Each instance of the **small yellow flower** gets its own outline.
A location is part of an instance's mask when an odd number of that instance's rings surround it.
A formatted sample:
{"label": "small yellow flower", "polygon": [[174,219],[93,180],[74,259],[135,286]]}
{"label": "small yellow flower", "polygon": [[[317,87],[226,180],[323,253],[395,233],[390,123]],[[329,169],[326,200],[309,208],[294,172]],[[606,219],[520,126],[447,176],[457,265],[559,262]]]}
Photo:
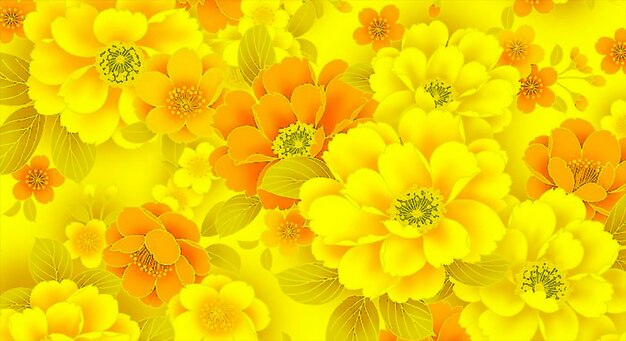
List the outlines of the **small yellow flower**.
{"label": "small yellow flower", "polygon": [[180,213],[189,219],[193,218],[193,213],[192,208],[196,207],[202,202],[202,195],[195,193],[191,188],[182,188],[175,185],[171,179],[166,186],[160,184],[155,186],[152,191],[153,197],[159,202],[166,204],[175,212]]}
{"label": "small yellow flower", "polygon": [[285,10],[281,8],[281,0],[241,0],[241,8],[243,16],[240,20],[240,25],[243,30],[245,30],[256,25],[263,25],[273,29],[284,29],[288,24],[290,16]]}
{"label": "small yellow flower", "polygon": [[106,247],[105,236],[106,225],[103,221],[94,219],[85,224],[78,222],[72,222],[65,229],[68,240],[64,244],[73,259],[80,257],[82,264],[88,268],[94,268],[100,265],[103,251]]}
{"label": "small yellow flower", "polygon": [[198,145],[195,150],[190,148],[185,148],[178,162],[180,168],[174,173],[173,180],[173,184],[181,188],[186,188],[191,187],[193,191],[199,194],[207,193],[210,189],[214,177],[212,173],[209,157],[215,148],[210,144],[205,142]]}
{"label": "small yellow flower", "polygon": [[618,138],[622,138],[626,137],[626,101],[620,99],[613,102],[610,109],[611,116],[606,116],[602,118],[601,124],[602,128],[610,131],[614,133]]}

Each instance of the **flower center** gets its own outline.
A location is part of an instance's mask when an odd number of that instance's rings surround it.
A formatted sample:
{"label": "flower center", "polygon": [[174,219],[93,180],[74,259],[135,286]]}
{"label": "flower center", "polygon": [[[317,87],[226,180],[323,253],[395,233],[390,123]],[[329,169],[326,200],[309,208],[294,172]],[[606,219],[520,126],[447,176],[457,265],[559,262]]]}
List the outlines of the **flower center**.
{"label": "flower center", "polygon": [[20,9],[16,8],[3,8],[1,15],[2,22],[2,26],[11,29],[15,29],[21,26],[25,18],[24,14]]}
{"label": "flower center", "polygon": [[48,176],[47,171],[42,170],[38,169],[32,169],[28,171],[26,178],[26,185],[34,190],[40,190],[45,189],[48,184],[49,180]]}
{"label": "flower center", "polygon": [[279,237],[282,241],[288,242],[295,241],[299,238],[301,229],[300,225],[295,224],[292,222],[287,221],[282,223],[278,229],[277,228],[277,233]]}
{"label": "flower center", "polygon": [[162,277],[166,275],[173,270],[171,266],[167,266],[159,263],[155,261],[152,255],[148,249],[145,246],[141,249],[131,254],[131,258],[136,265],[144,272],[156,278]]}
{"label": "flower center", "polygon": [[402,222],[407,225],[424,230],[434,227],[441,217],[443,213],[443,198],[438,190],[431,188],[417,188],[409,191],[395,200],[391,206],[389,214],[394,220]]}
{"label": "flower center", "polygon": [[428,83],[425,87],[425,91],[429,93],[433,99],[435,107],[436,108],[440,107],[449,103],[453,101],[452,97],[451,86],[439,80],[435,80]]}
{"label": "flower center", "polygon": [[626,47],[623,42],[615,42],[610,52],[610,53],[613,57],[613,61],[617,64],[623,65],[626,61]]}
{"label": "flower center", "polygon": [[197,87],[190,87],[185,86],[181,87],[177,87],[170,91],[167,101],[167,107],[173,115],[178,116],[181,118],[194,117],[202,111],[205,107],[206,100],[202,97],[201,93]]}
{"label": "flower center", "polygon": [[289,157],[307,156],[310,155],[311,147],[315,134],[315,130],[311,124],[305,124],[298,122],[296,122],[285,128],[280,129],[279,133],[273,142],[272,147],[273,152],[280,158],[283,159]]}
{"label": "flower center", "polygon": [[190,174],[194,177],[199,178],[206,176],[209,172],[210,168],[210,164],[208,160],[207,159],[203,159],[199,157],[196,157],[189,162],[187,166],[188,169]]}
{"label": "flower center", "polygon": [[545,292],[546,299],[551,298],[558,300],[564,297],[567,293],[567,284],[564,278],[564,274],[555,267],[550,265],[545,262],[530,264],[523,270],[521,280],[522,283],[520,289],[524,292],[541,292],[541,291]]}
{"label": "flower center", "polygon": [[235,327],[236,321],[236,312],[233,306],[218,299],[216,300],[212,300],[202,306],[200,314],[203,326],[210,331],[223,332],[231,331]]}
{"label": "flower center", "polygon": [[253,19],[255,23],[255,24],[259,24],[270,25],[274,22],[275,14],[274,10],[272,8],[266,7],[262,6],[264,7],[259,7],[254,10],[253,15]]}
{"label": "flower center", "polygon": [[526,45],[524,42],[515,40],[517,41],[514,41],[510,42],[507,49],[509,57],[513,60],[517,60],[521,59],[526,56],[527,51],[526,50]]}
{"label": "flower center", "polygon": [[101,245],[102,241],[98,235],[92,231],[83,231],[78,237],[78,244],[81,249],[84,253],[88,254],[97,251],[99,246]]}
{"label": "flower center", "polygon": [[524,0],[528,3],[532,5],[535,5],[539,3],[541,1],[539,0]]}
{"label": "flower center", "polygon": [[600,172],[602,168],[599,161],[591,161],[587,159],[577,159],[571,161],[567,164],[569,168],[574,176],[574,185],[572,191],[575,191],[582,186],[587,183],[592,182],[597,182]]}
{"label": "flower center", "polygon": [[370,37],[374,40],[382,40],[388,37],[389,30],[389,26],[385,18],[380,17],[372,20],[368,27]]}
{"label": "flower center", "polygon": [[528,77],[520,80],[521,86],[518,95],[521,94],[529,98],[534,98],[539,96],[543,92],[543,88],[542,79],[532,75]]}
{"label": "flower center", "polygon": [[104,80],[113,86],[121,86],[133,81],[139,73],[143,62],[143,58],[135,47],[124,43],[113,43],[101,51],[96,58],[96,67]]}

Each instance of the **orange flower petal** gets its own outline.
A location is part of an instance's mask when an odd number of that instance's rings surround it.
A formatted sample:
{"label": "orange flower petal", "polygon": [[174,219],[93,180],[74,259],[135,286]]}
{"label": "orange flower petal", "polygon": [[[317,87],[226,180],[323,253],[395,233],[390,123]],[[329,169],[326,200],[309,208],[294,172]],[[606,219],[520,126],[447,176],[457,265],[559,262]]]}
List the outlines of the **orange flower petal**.
{"label": "orange flower petal", "polygon": [[174,88],[169,78],[164,73],[153,71],[149,71],[140,74],[135,82],[135,90],[136,96],[140,98],[143,101],[155,107],[166,106],[170,91]]}
{"label": "orange flower petal", "polygon": [[252,195],[256,193],[256,186],[261,172],[268,163],[261,162],[236,165],[229,155],[225,155],[218,158],[214,166],[214,170],[217,175],[225,179],[227,187],[236,191],[241,191],[245,190],[247,195]]}
{"label": "orange flower petal", "polygon": [[527,148],[525,152],[524,160],[532,172],[543,181],[547,183],[551,181],[551,179],[548,173],[548,168],[547,168],[549,160],[550,160],[549,151],[547,147],[543,145],[534,143]]}
{"label": "orange flower petal", "polygon": [[293,206],[296,202],[296,200],[288,198],[278,196],[263,190],[259,190],[257,194],[258,194],[260,200],[264,208],[269,209],[279,208],[280,209],[287,209]]}
{"label": "orange flower petal", "polygon": [[309,84],[305,84],[294,89],[291,98],[291,105],[297,119],[299,121],[303,123],[317,125],[317,124],[323,113],[325,108],[325,99],[323,90],[319,87]]}
{"label": "orange flower petal", "polygon": [[181,253],[183,257],[187,259],[194,269],[195,273],[200,276],[205,275],[209,272],[210,268],[210,260],[208,255],[206,251],[200,245],[190,241],[186,240],[179,240],[178,243],[181,249]]}
{"label": "orange flower petal", "polygon": [[264,71],[263,78],[263,85],[268,93],[276,92],[280,93],[289,98],[296,86],[308,83],[314,83],[313,76],[313,72],[309,63],[307,60],[294,57],[287,57],[279,64],[274,65]]}
{"label": "orange flower petal", "polygon": [[616,73],[620,68],[619,64],[615,63],[611,55],[606,55],[603,59],[601,65],[602,70],[610,74]]}
{"label": "orange flower petal", "polygon": [[626,29],[622,28],[621,28],[617,30],[616,31],[614,35],[615,40],[619,41],[620,42],[626,42]]}
{"label": "orange flower petal", "polygon": [[227,22],[227,17],[222,14],[215,1],[211,0],[207,0],[197,5],[197,17],[200,24],[204,29],[211,33],[216,33],[222,28],[226,27]]}
{"label": "orange flower petal", "polygon": [[167,64],[167,72],[173,84],[177,87],[187,86],[188,87],[193,87],[197,86],[202,75],[202,64],[196,53],[189,49],[181,49],[174,53]]}
{"label": "orange flower petal", "polygon": [[388,47],[392,44],[391,43],[389,39],[384,39],[386,40],[374,40],[372,44],[374,51],[378,51],[380,49],[384,47]]}
{"label": "orange flower petal", "polygon": [[112,244],[117,241],[123,238],[124,236],[120,234],[120,233],[117,227],[117,225],[114,221],[110,226],[105,232],[105,239],[107,243],[108,244]]}
{"label": "orange flower petal", "polygon": [[272,149],[272,142],[265,137],[257,128],[249,126],[243,126],[235,129],[228,135],[227,144],[229,147],[229,154],[236,163],[244,162],[247,163],[251,162],[270,161],[274,158],[274,153]]}
{"label": "orange flower petal", "polygon": [[32,168],[35,169],[43,170],[47,170],[49,166],[49,161],[47,157],[45,156],[36,156],[31,159],[30,163]]}
{"label": "orange flower petal", "polygon": [[622,186],[626,184],[626,161],[622,161],[616,168],[614,181],[612,185],[608,190],[613,191]]}
{"label": "orange flower petal", "polygon": [[122,287],[126,290],[129,295],[136,297],[145,297],[152,293],[155,287],[155,277],[143,271],[136,265],[132,264],[133,265],[128,266],[124,272],[122,279]]}
{"label": "orange flower petal", "polygon": [[187,239],[196,242],[200,241],[200,233],[198,228],[196,224],[192,221],[177,213],[169,212],[170,213],[165,213],[158,218],[162,223],[167,231],[173,235],[177,239]]}
{"label": "orange flower petal", "polygon": [[220,106],[217,110],[214,119],[214,126],[221,132],[224,139],[226,138],[231,131],[237,127],[245,125],[255,125],[253,114],[251,109],[256,101],[249,93],[241,91],[232,91],[225,96],[225,105]]}
{"label": "orange flower petal", "polygon": [[243,15],[241,8],[241,0],[214,0],[221,12],[227,17],[232,20],[236,20],[242,17]]}
{"label": "orange flower petal", "polygon": [[537,104],[538,104],[544,107],[550,107],[548,106],[554,105],[553,104],[555,100],[555,95],[553,91],[552,90],[548,88],[544,88],[543,92],[541,94],[536,100]]}
{"label": "orange flower petal", "polygon": [[370,8],[365,8],[359,12],[359,20],[362,25],[367,27],[374,19],[378,18],[378,14],[374,9]]}
{"label": "orange flower petal", "polygon": [[132,253],[137,251],[144,246],[145,238],[143,235],[131,235],[123,238],[117,241],[111,245],[110,250],[114,251],[126,253]]}
{"label": "orange flower petal", "polygon": [[181,116],[173,114],[169,108],[163,107],[156,107],[149,111],[146,117],[146,123],[148,127],[152,130],[157,133],[161,133],[168,134],[175,132],[182,128],[185,124],[185,120]]}
{"label": "orange flower petal", "polygon": [[389,31],[389,36],[388,36],[390,40],[399,40],[403,37],[404,31],[404,26],[400,24],[395,24],[393,25],[392,25]]}
{"label": "orange flower petal", "polygon": [[158,307],[162,305],[163,301],[160,300],[156,291],[153,291],[151,294],[145,297],[141,298],[141,301],[147,305],[154,307]]}
{"label": "orange flower petal", "polygon": [[170,207],[167,205],[162,203],[152,202],[150,203],[146,203],[141,206],[143,208],[147,210],[151,213],[158,217],[165,213],[170,212],[172,211]]}
{"label": "orange flower petal", "polygon": [[596,130],[588,121],[581,119],[568,119],[561,124],[561,127],[568,129],[574,133],[578,139],[581,146],[587,138]]}
{"label": "orange flower petal", "polygon": [[52,186],[59,186],[63,184],[65,179],[58,170],[54,168],[50,168],[47,172],[49,180],[49,184]]}
{"label": "orange flower petal", "polygon": [[292,110],[288,99],[284,96],[280,94],[269,94],[264,96],[260,99],[259,103],[253,106],[253,111],[255,115],[255,121],[260,129],[268,139],[273,140],[279,134],[279,129],[284,128],[297,121],[296,117]]}
{"label": "orange flower petal", "polygon": [[579,141],[572,131],[564,128],[557,128],[552,131],[549,148],[551,157],[557,157],[562,159],[567,162],[580,158],[582,153]]}
{"label": "orange flower petal", "polygon": [[625,195],[626,195],[626,192],[619,192],[617,193],[611,193],[607,194],[607,196],[605,200],[600,200],[602,201],[592,203],[593,207],[600,211],[602,214],[607,215],[609,214],[617,202]]}
{"label": "orange flower petal", "polygon": [[552,0],[539,0],[539,2],[534,5],[535,8],[538,12],[543,13],[547,13],[551,11],[554,7],[554,4]]}
{"label": "orange flower petal", "polygon": [[[551,85],[555,83],[557,78],[557,74],[555,69],[550,67],[540,69],[538,77],[542,79],[544,87]],[[545,87],[544,92],[546,90]]]}
{"label": "orange flower petal", "polygon": [[353,37],[357,44],[361,45],[365,45],[371,43],[372,39],[368,31],[365,27],[359,27],[354,31],[353,36]]}
{"label": "orange flower petal", "polygon": [[527,97],[520,94],[518,97],[517,104],[518,109],[522,111],[523,112],[528,113],[532,112],[535,108],[535,101]]}
{"label": "orange flower petal", "polygon": [[614,40],[608,37],[601,37],[597,42],[595,46],[597,52],[604,55],[609,55],[610,51],[614,44]]}
{"label": "orange flower petal", "polygon": [[548,170],[550,175],[557,187],[564,189],[568,193],[572,191],[574,184],[574,175],[568,167],[566,162],[562,159],[558,158],[551,158],[548,165]]}
{"label": "orange flower petal", "polygon": [[529,178],[527,183],[526,188],[528,196],[532,199],[538,199],[542,194],[551,189],[554,188],[554,187],[543,182],[534,177],[530,177],[532,178]]}
{"label": "orange flower petal", "polygon": [[606,190],[599,185],[595,183],[589,183],[585,184],[579,188],[574,192],[578,197],[585,201],[590,202],[597,202],[606,199],[607,195]]}
{"label": "orange flower petal", "polygon": [[460,325],[459,323],[460,313],[456,313],[447,318],[442,326],[437,338],[438,341],[470,341],[470,337]]}
{"label": "orange flower petal", "polygon": [[136,207],[128,207],[123,210],[118,217],[117,224],[119,230],[122,235],[144,235],[154,229],[162,229],[163,227],[159,220],[150,212],[142,208]]}
{"label": "orange flower petal", "polygon": [[619,164],[621,155],[620,146],[615,136],[608,131],[604,130],[600,131],[597,131],[590,135],[584,143],[582,149],[582,156],[588,160],[599,161],[603,165],[606,163]]}
{"label": "orange flower petal", "polygon": [[23,181],[19,181],[21,182],[16,183],[14,187],[13,188],[13,194],[16,199],[21,200],[25,200],[29,198],[32,194],[33,190]]}
{"label": "orange flower petal", "polygon": [[203,137],[208,137],[215,133],[212,124],[215,113],[214,109],[209,107],[204,109],[198,114],[187,118],[186,127],[192,134]]}
{"label": "orange flower petal", "polygon": [[13,178],[17,180],[26,180],[27,175],[30,170],[32,169],[31,166],[27,165],[25,165],[13,173],[12,174]]}
{"label": "orange flower petal", "polygon": [[519,16],[524,16],[528,15],[531,11],[532,7],[527,1],[523,0],[516,0],[513,7],[515,13]]}
{"label": "orange flower petal", "polygon": [[103,253],[103,258],[106,264],[110,266],[117,267],[125,267],[133,262],[128,253],[119,252],[115,251],[112,251],[110,247],[105,249]]}
{"label": "orange flower petal", "polygon": [[221,69],[214,68],[206,71],[202,76],[199,82],[198,87],[203,99],[207,100],[206,104],[209,105],[213,104],[219,96],[223,85],[224,73]]}
{"label": "orange flower petal", "polygon": [[268,230],[276,231],[280,225],[284,223],[285,219],[283,215],[280,211],[268,211],[265,216],[264,219],[265,225],[270,229]]}
{"label": "orange flower petal", "polygon": [[367,103],[368,99],[363,92],[351,86],[339,78],[336,78],[329,82],[326,91],[326,109],[321,119],[320,123],[324,128],[326,135],[329,136],[337,132],[336,129],[337,124],[345,120],[350,120],[354,119],[359,110]]}
{"label": "orange flower petal", "polygon": [[340,60],[333,60],[324,66],[319,75],[318,82],[319,85],[327,85],[331,80],[340,75],[347,70],[348,66],[347,62]]}
{"label": "orange flower petal", "polygon": [[299,239],[298,240],[298,244],[303,245],[310,245],[315,237],[315,234],[308,228],[303,228],[300,233]]}
{"label": "orange flower petal", "polygon": [[195,272],[192,266],[186,258],[182,257],[175,263],[175,271],[177,276],[179,280],[183,285],[190,284],[194,283],[195,279]]}
{"label": "orange flower petal", "polygon": [[52,201],[54,197],[54,193],[51,186],[47,186],[39,190],[34,191],[33,193],[37,201],[43,204]]}
{"label": "orange flower petal", "polygon": [[519,39],[527,43],[531,43],[534,39],[535,35],[534,31],[532,27],[528,25],[521,25],[517,30],[515,36]]}
{"label": "orange flower petal", "polygon": [[399,16],[399,11],[397,7],[393,5],[389,5],[384,7],[381,11],[381,15],[380,16],[387,20],[388,23],[394,23],[398,20]]}
{"label": "orange flower petal", "polygon": [[610,163],[603,166],[599,174],[597,182],[599,185],[606,189],[609,189],[613,183],[615,179],[615,167],[611,164]]}
{"label": "orange flower petal", "polygon": [[303,216],[296,210],[291,210],[287,215],[285,219],[285,220],[301,227],[304,225],[305,220]]}
{"label": "orange flower petal", "polygon": [[175,238],[167,230],[160,229],[150,231],[146,236],[145,241],[146,247],[153,256],[155,261],[164,265],[170,265],[175,263],[179,258],[181,254],[181,250]]}

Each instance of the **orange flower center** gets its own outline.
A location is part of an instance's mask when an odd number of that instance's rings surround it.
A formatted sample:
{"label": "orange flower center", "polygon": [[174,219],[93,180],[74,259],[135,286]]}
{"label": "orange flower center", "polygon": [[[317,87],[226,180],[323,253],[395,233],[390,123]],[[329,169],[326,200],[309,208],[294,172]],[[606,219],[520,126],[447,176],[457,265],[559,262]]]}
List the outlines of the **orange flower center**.
{"label": "orange flower center", "polygon": [[600,162],[596,161],[591,161],[587,159],[576,159],[568,163],[568,166],[574,176],[574,184],[573,191],[575,191],[582,186],[587,183],[592,182],[597,182],[601,169]]}
{"label": "orange flower center", "polygon": [[204,327],[210,331],[219,332],[226,332],[234,329],[236,322],[236,310],[232,305],[222,301],[223,300],[215,299],[217,300],[212,300],[203,305],[200,312],[201,320]]}
{"label": "orange flower center", "polygon": [[112,86],[122,86],[133,81],[140,72],[142,65],[143,59],[138,50],[132,45],[116,42],[103,49],[96,57],[96,68],[99,72],[102,78]]}
{"label": "orange flower center", "polygon": [[2,23],[2,27],[11,29],[15,29],[21,26],[25,18],[23,11],[17,8],[3,8],[1,13]]}
{"label": "orange flower center", "polygon": [[533,291],[531,292],[544,291],[546,299],[551,298],[558,300],[564,297],[567,293],[568,286],[564,278],[564,274],[555,267],[547,264],[545,261],[541,263],[532,263],[526,266],[521,275],[521,284],[520,289],[524,292]]}
{"label": "orange flower center", "polygon": [[83,231],[77,238],[78,245],[82,251],[86,254],[93,253],[98,250],[98,248],[102,243],[102,241],[98,234],[92,231]]}
{"label": "orange flower center", "polygon": [[28,171],[26,178],[26,183],[28,187],[34,190],[40,190],[45,189],[49,182],[47,171],[42,170],[38,169],[32,169]]}
{"label": "orange flower center", "polygon": [[527,45],[522,41],[517,40],[509,43],[507,50],[509,57],[513,60],[518,60],[523,59],[526,55],[527,53],[526,48],[527,50]]}
{"label": "orange flower center", "polygon": [[524,79],[520,80],[521,86],[520,90],[518,94],[522,93],[521,94],[529,98],[534,98],[539,96],[543,92],[543,88],[542,79],[532,75]]}
{"label": "orange flower center", "polygon": [[206,101],[202,96],[201,93],[197,87],[190,87],[184,86],[182,87],[177,87],[170,91],[167,101],[167,107],[173,115],[181,117],[181,118],[194,117],[204,109]]}
{"label": "orange flower center", "polygon": [[312,124],[304,124],[300,122],[296,122],[285,128],[280,129],[279,133],[273,142],[272,149],[276,156],[282,159],[290,157],[309,156],[315,133],[316,132]]}
{"label": "orange flower center", "polygon": [[156,278],[162,277],[166,275],[173,270],[171,266],[167,266],[159,263],[155,261],[153,256],[145,246],[141,249],[131,254],[131,258],[136,265],[144,272]]}
{"label": "orange flower center", "polygon": [[368,29],[371,39],[376,40],[383,40],[387,38],[389,31],[389,26],[385,18],[380,17],[372,20],[368,27]]}
{"label": "orange flower center", "polygon": [[301,227],[293,222],[285,221],[287,222],[282,223],[278,229],[277,228],[277,233],[280,239],[285,242],[289,242],[298,240],[301,232]]}
{"label": "orange flower center", "polygon": [[452,102],[453,98],[451,90],[451,86],[439,80],[434,80],[436,81],[432,81],[425,85],[425,91],[429,93],[433,99],[435,107],[436,108],[446,105],[448,103]]}
{"label": "orange flower center", "polygon": [[623,65],[626,61],[626,47],[623,42],[615,42],[610,52],[610,53],[613,57],[613,61],[617,64]]}
{"label": "orange flower center", "polygon": [[393,220],[400,221],[407,225],[424,230],[429,229],[435,226],[442,216],[443,212],[443,198],[438,190],[433,188],[420,188],[409,191],[395,200],[392,205],[389,213]]}

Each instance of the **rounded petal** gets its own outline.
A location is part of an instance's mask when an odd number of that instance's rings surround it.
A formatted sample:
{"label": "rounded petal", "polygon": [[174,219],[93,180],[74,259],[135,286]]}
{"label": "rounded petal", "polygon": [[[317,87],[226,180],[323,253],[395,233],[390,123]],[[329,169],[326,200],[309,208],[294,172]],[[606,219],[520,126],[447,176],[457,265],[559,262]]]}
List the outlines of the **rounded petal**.
{"label": "rounded petal", "polygon": [[199,230],[195,223],[179,214],[172,212],[161,214],[158,218],[165,227],[166,230],[170,233],[177,239],[187,239],[193,241],[198,242],[200,238]]}
{"label": "rounded petal", "polygon": [[70,78],[61,88],[60,92],[64,97],[68,108],[73,111],[80,113],[92,113],[103,107],[109,95],[108,85],[101,79],[99,74],[95,67],[89,67],[85,72],[74,78]]}
{"label": "rounded petal", "polygon": [[46,312],[46,316],[48,327],[48,333],[52,334],[54,333],[63,334],[73,338],[81,332],[81,327],[83,323],[83,314],[80,306],[65,302],[60,302],[50,307]]}
{"label": "rounded petal", "polygon": [[536,259],[542,246],[552,235],[556,227],[556,218],[554,212],[549,205],[538,201],[531,202],[527,200],[513,209],[509,222],[509,228],[519,230],[525,235],[528,242],[528,259]]}
{"label": "rounded petal", "polygon": [[394,276],[408,276],[413,274],[423,267],[426,261],[424,254],[424,250],[421,239],[408,239],[397,236],[391,235],[383,241],[380,254],[380,260],[384,271],[388,274]]}
{"label": "rounded petal", "polygon": [[600,162],[601,167],[602,166],[607,163],[615,165],[619,164],[621,156],[620,150],[620,146],[615,136],[608,131],[601,130],[593,133],[585,140],[582,150],[582,156],[587,159]]}
{"label": "rounded petal", "polygon": [[294,89],[291,98],[291,105],[296,117],[299,122],[316,125],[319,121],[326,105],[323,90],[319,87],[309,84],[305,84]]}
{"label": "rounded petal", "polygon": [[206,71],[202,76],[199,81],[198,86],[200,92],[202,96],[207,102],[208,105],[212,105],[217,99],[222,92],[224,77],[224,73],[221,69],[213,68]]}
{"label": "rounded petal", "polygon": [[414,187],[431,187],[431,175],[424,157],[417,148],[410,144],[394,144],[387,147],[378,160],[378,168],[382,177],[391,191],[392,196],[399,196]]}
{"label": "rounded petal", "polygon": [[565,305],[555,313],[541,313],[539,319],[539,326],[541,333],[546,340],[554,340],[573,341],[577,339],[579,328],[579,322],[576,314],[569,306]]}
{"label": "rounded petal", "polygon": [[396,302],[405,302],[409,299],[416,300],[421,300],[435,296],[441,289],[444,283],[446,275],[444,267],[435,268],[428,264],[425,264],[418,272],[408,277],[405,277],[401,279],[387,291],[390,299]]}
{"label": "rounded petal", "polygon": [[64,16],[55,19],[50,26],[52,37],[59,46],[72,55],[82,57],[94,57],[102,46],[95,38],[92,26],[96,17],[99,12],[93,7],[85,5],[73,8],[69,8]]}
{"label": "rounded petal", "polygon": [[378,14],[374,9],[370,8],[365,8],[359,12],[359,20],[362,25],[366,27],[370,25],[372,21],[378,17]]}
{"label": "rounded petal", "polygon": [[242,126],[237,128],[236,128],[228,135],[227,144],[229,147],[229,154],[235,162],[242,162],[247,163],[251,162],[270,161],[274,159],[274,153],[272,149],[272,142],[256,128],[251,126]]}
{"label": "rounded petal", "polygon": [[433,187],[439,190],[447,202],[453,199],[463,188],[480,170],[476,156],[468,150],[466,145],[456,142],[448,142],[436,149],[433,153],[430,159],[430,163],[433,180]]}
{"label": "rounded petal", "polygon": [[387,291],[389,287],[396,282],[396,278],[388,275],[383,271],[380,259],[380,253],[381,243],[357,246],[352,248],[346,252],[340,261],[338,268],[339,280],[347,289],[354,290],[363,289],[363,294],[367,297],[376,297]]}
{"label": "rounded petal", "polygon": [[118,313],[118,303],[114,297],[99,293],[97,288],[88,286],[81,289],[66,300],[80,306],[83,314],[84,322],[81,333],[98,332],[106,330],[113,326],[116,320]]}
{"label": "rounded petal", "polygon": [[608,37],[601,37],[597,42],[595,46],[598,53],[605,55],[609,54],[614,44],[614,40]]}
{"label": "rounded petal", "polygon": [[598,317],[606,313],[608,303],[611,299],[613,292],[612,285],[602,278],[591,275],[587,275],[575,280],[570,280],[569,287],[569,296],[567,301],[572,308],[579,314],[586,317]]}
{"label": "rounded petal", "polygon": [[516,293],[517,288],[515,284],[506,279],[499,282],[481,289],[480,294],[481,301],[486,305],[488,309],[501,316],[510,317],[518,314],[524,307],[525,303]]}
{"label": "rounded petal", "polygon": [[[197,86],[202,75],[202,63],[196,53],[189,49],[181,49],[172,55],[167,65],[167,71],[172,83],[178,87],[184,86],[193,87]],[[209,100],[207,97],[205,100]]]}
{"label": "rounded petal", "polygon": [[583,185],[577,189],[574,193],[583,200],[587,202],[597,202],[606,199],[607,193],[605,189],[601,186],[596,183],[589,182]]}
{"label": "rounded petal", "polygon": [[438,268],[439,267],[450,264],[456,259],[460,259],[466,256],[470,252],[469,237],[467,232],[462,225],[455,221],[450,219],[443,218],[436,227],[429,231],[423,236],[424,244],[424,253],[428,263]]}
{"label": "rounded petal", "polygon": [[279,134],[279,129],[284,128],[297,121],[296,117],[291,108],[289,101],[285,96],[278,94],[270,94],[262,97],[259,101],[253,108],[257,125],[268,139],[272,140]]}
{"label": "rounded petal", "polygon": [[51,186],[47,186],[43,188],[44,189],[33,191],[34,195],[37,201],[41,203],[47,203],[53,200],[54,196],[54,193]]}
{"label": "rounded petal", "polygon": [[116,41],[127,43],[133,43],[139,40],[146,34],[148,26],[147,20],[144,14],[140,13],[132,13],[129,11],[123,11],[111,8],[100,12],[96,18],[93,25],[93,30],[96,37],[104,46]]}
{"label": "rounded petal", "polygon": [[17,183],[16,183],[13,188],[13,194],[16,199],[21,200],[25,200],[29,198],[32,195],[33,191],[26,183],[25,181],[21,181]]}
{"label": "rounded petal", "polygon": [[51,186],[59,186],[63,184],[65,180],[65,178],[58,170],[54,168],[51,168],[47,171],[49,179],[49,182]]}
{"label": "rounded petal", "polygon": [[165,302],[169,302],[172,297],[179,293],[183,286],[179,277],[174,271],[170,271],[164,276],[157,278],[156,283],[156,291],[158,295],[159,299]]}
{"label": "rounded petal", "polygon": [[190,284],[185,287],[180,293],[180,302],[186,309],[194,311],[199,311],[202,307],[207,301],[217,299],[218,297],[218,291],[212,287],[206,285],[196,284]]}
{"label": "rounded petal", "polygon": [[345,186],[347,195],[358,202],[362,206],[377,208],[381,213],[386,213],[394,198],[392,196],[389,188],[383,178],[380,174],[370,169],[360,169],[348,177]]}
{"label": "rounded petal", "polygon": [[566,163],[580,158],[582,154],[582,149],[578,139],[574,133],[571,130],[563,128],[557,128],[552,131],[549,148],[551,157],[557,157],[563,159]]}
{"label": "rounded petal", "polygon": [[156,107],[149,111],[146,117],[146,123],[148,127],[155,132],[158,133],[170,134],[178,131],[183,128],[185,124],[185,120],[181,116],[173,114],[171,110],[166,107]]}
{"label": "rounded petal", "polygon": [[563,189],[567,192],[572,192],[574,185],[574,176],[567,164],[563,159],[557,158],[551,158],[548,164],[548,171],[550,176],[553,180],[556,186]]}
{"label": "rounded petal", "polygon": [[141,100],[155,107],[162,107],[166,106],[170,91],[174,88],[169,78],[161,72],[151,71],[147,71],[138,75],[135,81],[135,93]]}
{"label": "rounded petal", "polygon": [[531,340],[538,328],[538,319],[535,311],[527,308],[516,315],[508,317],[501,316],[489,310],[480,315],[478,323],[484,333],[491,340],[508,341]]}
{"label": "rounded petal", "polygon": [[143,271],[137,266],[133,264],[133,265],[128,266],[124,272],[122,279],[122,286],[131,296],[140,297],[145,297],[154,291],[156,280],[153,276]]}
{"label": "rounded petal", "polygon": [[235,281],[230,283],[229,283],[222,287],[219,294],[221,298],[230,303],[234,305],[237,309],[241,310],[245,309],[251,305],[254,299],[254,290],[249,284],[239,281]]}
{"label": "rounded petal", "polygon": [[163,228],[161,223],[151,212],[139,207],[128,207],[123,210],[118,217],[117,222],[117,226],[121,234],[126,236],[131,235],[144,235],[154,229]]}
{"label": "rounded petal", "polygon": [[168,265],[174,264],[179,258],[181,254],[180,248],[174,237],[169,232],[162,229],[156,229],[151,231],[146,235],[145,244],[148,250],[152,253],[154,260],[161,264]]}
{"label": "rounded petal", "polygon": [[206,330],[202,323],[199,317],[197,312],[193,311],[186,311],[173,319],[172,323],[175,333],[176,339],[183,340],[202,340],[206,334]]}
{"label": "rounded petal", "polygon": [[205,275],[209,272],[210,268],[210,260],[208,255],[206,251],[200,245],[184,240],[180,240],[179,245],[181,249],[181,254],[190,262],[194,269],[196,274],[201,276]]}

